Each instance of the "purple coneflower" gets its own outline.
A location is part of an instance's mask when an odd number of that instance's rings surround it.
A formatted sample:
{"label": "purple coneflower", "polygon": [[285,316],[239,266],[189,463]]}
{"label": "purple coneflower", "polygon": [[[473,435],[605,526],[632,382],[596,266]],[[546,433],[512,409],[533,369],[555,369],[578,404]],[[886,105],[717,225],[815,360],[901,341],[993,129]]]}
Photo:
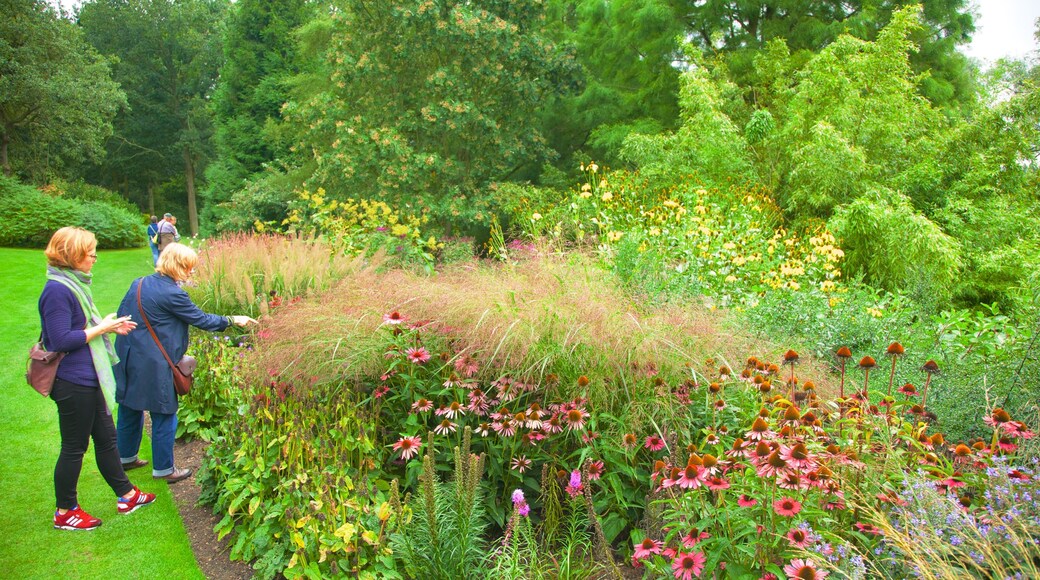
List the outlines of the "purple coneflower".
{"label": "purple coneflower", "polygon": [[393,444],[393,451],[400,451],[400,457],[405,460],[409,460],[417,454],[421,446],[421,436],[415,436],[413,437],[403,437]]}

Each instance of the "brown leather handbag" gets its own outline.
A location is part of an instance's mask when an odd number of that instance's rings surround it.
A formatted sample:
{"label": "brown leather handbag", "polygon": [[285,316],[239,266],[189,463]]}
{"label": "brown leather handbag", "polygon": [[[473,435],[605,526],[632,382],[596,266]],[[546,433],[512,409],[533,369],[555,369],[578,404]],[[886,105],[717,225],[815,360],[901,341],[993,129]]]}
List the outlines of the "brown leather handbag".
{"label": "brown leather handbag", "polygon": [[42,338],[30,348],[26,376],[27,383],[43,396],[49,396],[54,384],[57,369],[60,362],[67,353],[47,351],[43,345]]}
{"label": "brown leather handbag", "polygon": [[193,382],[193,373],[197,366],[197,362],[195,358],[189,355],[184,355],[177,363],[173,363],[154,331],[144,311],[141,301],[141,288],[143,284],[143,279],[139,281],[137,292],[137,302],[141,316],[151,335],[157,346],[171,368],[172,372],[175,391],[178,396],[182,396],[186,395],[190,392]]}

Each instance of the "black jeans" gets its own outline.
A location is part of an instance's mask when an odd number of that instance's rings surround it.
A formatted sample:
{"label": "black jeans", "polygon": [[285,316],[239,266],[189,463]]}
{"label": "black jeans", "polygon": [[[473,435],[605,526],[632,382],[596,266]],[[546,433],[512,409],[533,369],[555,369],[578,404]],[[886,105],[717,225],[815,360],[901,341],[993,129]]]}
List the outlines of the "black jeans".
{"label": "black jeans", "polygon": [[56,505],[59,509],[71,509],[77,506],[77,486],[83,460],[91,439],[93,439],[96,462],[101,474],[117,496],[123,496],[133,489],[122,467],[116,443],[116,432],[112,416],[107,411],[103,393],[99,387],[82,386],[57,378],[50,396],[57,404],[61,439],[61,450],[55,467],[54,478]]}

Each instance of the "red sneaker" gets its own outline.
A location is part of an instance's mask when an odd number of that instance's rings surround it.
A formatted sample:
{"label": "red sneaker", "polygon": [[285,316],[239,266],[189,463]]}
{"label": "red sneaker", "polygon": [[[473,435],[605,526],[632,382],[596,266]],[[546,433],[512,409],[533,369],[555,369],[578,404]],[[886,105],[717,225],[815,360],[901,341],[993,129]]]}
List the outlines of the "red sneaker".
{"label": "red sneaker", "polygon": [[78,506],[61,515],[56,511],[54,517],[54,528],[65,530],[92,530],[101,526],[102,521],[88,514]]}
{"label": "red sneaker", "polygon": [[135,486],[133,490],[133,494],[128,500],[121,497],[117,499],[118,514],[129,514],[136,510],[140,507],[152,503],[156,498],[157,495],[143,492]]}

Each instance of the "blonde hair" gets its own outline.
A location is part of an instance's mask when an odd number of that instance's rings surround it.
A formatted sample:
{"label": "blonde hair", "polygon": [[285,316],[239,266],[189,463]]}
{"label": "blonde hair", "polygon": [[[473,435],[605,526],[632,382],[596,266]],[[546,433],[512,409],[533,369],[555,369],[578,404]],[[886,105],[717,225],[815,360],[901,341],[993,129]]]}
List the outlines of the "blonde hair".
{"label": "blonde hair", "polygon": [[198,262],[198,254],[188,246],[177,243],[171,243],[164,248],[159,257],[155,268],[156,272],[170,277],[177,281],[183,281],[189,279],[191,274]]}
{"label": "blonde hair", "polygon": [[95,235],[89,231],[76,227],[63,227],[56,231],[52,236],[45,250],[45,255],[50,266],[64,268],[74,268],[83,261],[92,250],[96,249],[97,241]]}

